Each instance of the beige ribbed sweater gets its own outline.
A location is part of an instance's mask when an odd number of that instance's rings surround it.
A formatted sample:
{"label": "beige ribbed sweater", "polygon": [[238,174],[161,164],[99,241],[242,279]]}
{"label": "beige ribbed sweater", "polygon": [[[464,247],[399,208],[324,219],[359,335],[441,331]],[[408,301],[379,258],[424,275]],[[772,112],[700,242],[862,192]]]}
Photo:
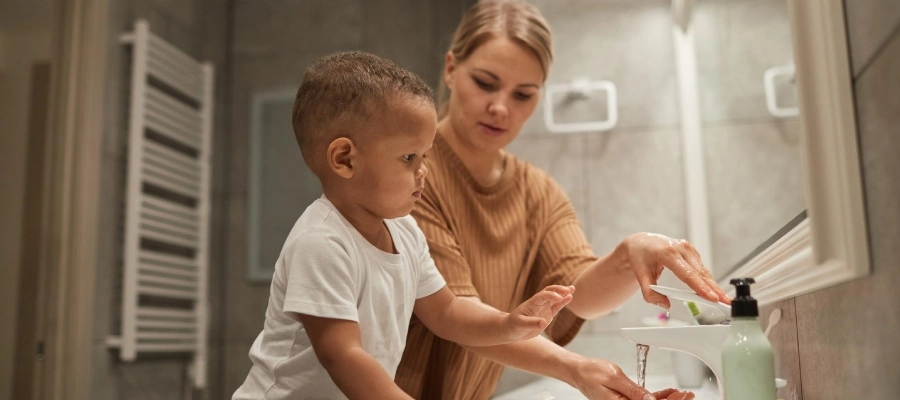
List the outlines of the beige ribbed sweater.
{"label": "beige ribbed sweater", "polygon": [[[572,205],[560,187],[543,171],[510,155],[506,156],[505,169],[499,181],[490,187],[479,186],[444,139],[438,134],[426,161],[429,170],[423,195],[412,213],[426,236],[431,254],[451,290],[458,295],[479,297],[481,301],[501,310],[509,311],[543,287],[554,284],[571,284],[580,272],[597,259],[583,234]],[[395,381],[416,399],[488,399],[494,390],[504,367],[435,336],[415,316],[411,324],[406,348]],[[584,321],[564,309],[545,332],[552,340],[563,346],[572,339]]]}

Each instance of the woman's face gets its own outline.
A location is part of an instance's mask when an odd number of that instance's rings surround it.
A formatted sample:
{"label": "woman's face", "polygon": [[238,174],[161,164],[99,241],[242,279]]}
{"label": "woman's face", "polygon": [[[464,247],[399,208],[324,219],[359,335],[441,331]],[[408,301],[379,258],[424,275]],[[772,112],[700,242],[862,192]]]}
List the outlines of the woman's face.
{"label": "woman's face", "polygon": [[519,134],[525,122],[532,114],[537,104],[544,77],[544,72],[536,55],[528,49],[505,37],[495,37],[482,44],[461,62],[448,53],[445,65],[444,77],[450,92],[449,106],[447,116],[457,140],[463,145],[477,152],[495,152],[505,147]]}

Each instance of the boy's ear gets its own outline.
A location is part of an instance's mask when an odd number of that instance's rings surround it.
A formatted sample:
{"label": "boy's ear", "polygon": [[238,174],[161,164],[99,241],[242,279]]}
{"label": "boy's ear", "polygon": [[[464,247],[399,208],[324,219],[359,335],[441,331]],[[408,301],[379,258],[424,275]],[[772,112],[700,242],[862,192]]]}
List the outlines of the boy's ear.
{"label": "boy's ear", "polygon": [[335,173],[343,178],[348,179],[352,177],[354,173],[354,164],[357,154],[357,150],[351,139],[344,137],[340,137],[331,142],[327,148],[326,161],[329,168]]}
{"label": "boy's ear", "polygon": [[456,65],[456,61],[455,57],[452,52],[453,51],[448,51],[445,56],[445,60],[444,71],[443,70],[445,84],[446,84],[448,89],[453,90],[453,77],[452,73],[455,69]]}

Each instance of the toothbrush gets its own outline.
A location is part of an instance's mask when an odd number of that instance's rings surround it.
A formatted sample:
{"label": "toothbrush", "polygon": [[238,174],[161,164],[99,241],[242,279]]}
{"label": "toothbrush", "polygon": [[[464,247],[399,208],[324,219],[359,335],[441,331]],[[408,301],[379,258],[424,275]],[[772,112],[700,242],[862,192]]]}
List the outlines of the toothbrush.
{"label": "toothbrush", "polygon": [[684,303],[688,310],[691,316],[690,322],[694,325],[699,325],[699,321],[697,319],[700,313],[699,307],[694,302],[690,301],[685,301]]}

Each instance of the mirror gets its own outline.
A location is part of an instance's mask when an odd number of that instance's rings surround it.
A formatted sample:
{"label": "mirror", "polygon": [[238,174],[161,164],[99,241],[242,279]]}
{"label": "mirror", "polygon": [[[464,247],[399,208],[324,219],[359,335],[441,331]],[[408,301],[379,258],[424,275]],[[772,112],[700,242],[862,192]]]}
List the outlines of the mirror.
{"label": "mirror", "polygon": [[296,91],[292,89],[260,92],[252,95],[250,117],[251,124],[249,146],[249,170],[248,251],[248,277],[250,281],[263,284],[270,282],[274,272],[275,263],[283,246],[285,239],[296,221],[307,206],[321,196],[322,192],[319,182],[303,161],[299,148],[293,135],[290,117]]}
{"label": "mirror", "polygon": [[[626,235],[641,230],[690,239],[724,288],[732,276],[753,276],[759,281],[754,290],[762,303],[784,299],[866,274],[868,265],[851,86],[843,18],[843,4],[838,0],[807,2],[796,0],[688,0],[628,2],[533,0],[555,30],[555,62],[547,81],[547,87],[569,87],[569,92],[551,91],[508,150],[550,173],[569,195],[596,253],[605,254]],[[632,323],[623,316],[637,314],[627,303],[621,316],[610,316],[611,325]],[[593,126],[613,120],[615,125],[581,132],[567,128]],[[585,90],[589,84],[607,83],[616,90]],[[546,121],[568,129],[559,134]]]}
{"label": "mirror", "polygon": [[724,285],[733,276],[754,276],[758,280],[753,294],[764,304],[796,296],[866,275],[870,270],[855,119],[843,5],[840,0],[807,1],[788,0],[788,8],[792,37],[801,131],[801,144],[808,218],[802,220],[736,270],[724,277],[720,283]]}
{"label": "mirror", "polygon": [[692,5],[687,23],[696,58],[698,102],[705,170],[710,242],[706,263],[718,279],[728,275],[757,248],[806,209],[803,182],[799,113],[796,99],[790,25],[786,0],[729,1],[698,0],[684,3]]}

